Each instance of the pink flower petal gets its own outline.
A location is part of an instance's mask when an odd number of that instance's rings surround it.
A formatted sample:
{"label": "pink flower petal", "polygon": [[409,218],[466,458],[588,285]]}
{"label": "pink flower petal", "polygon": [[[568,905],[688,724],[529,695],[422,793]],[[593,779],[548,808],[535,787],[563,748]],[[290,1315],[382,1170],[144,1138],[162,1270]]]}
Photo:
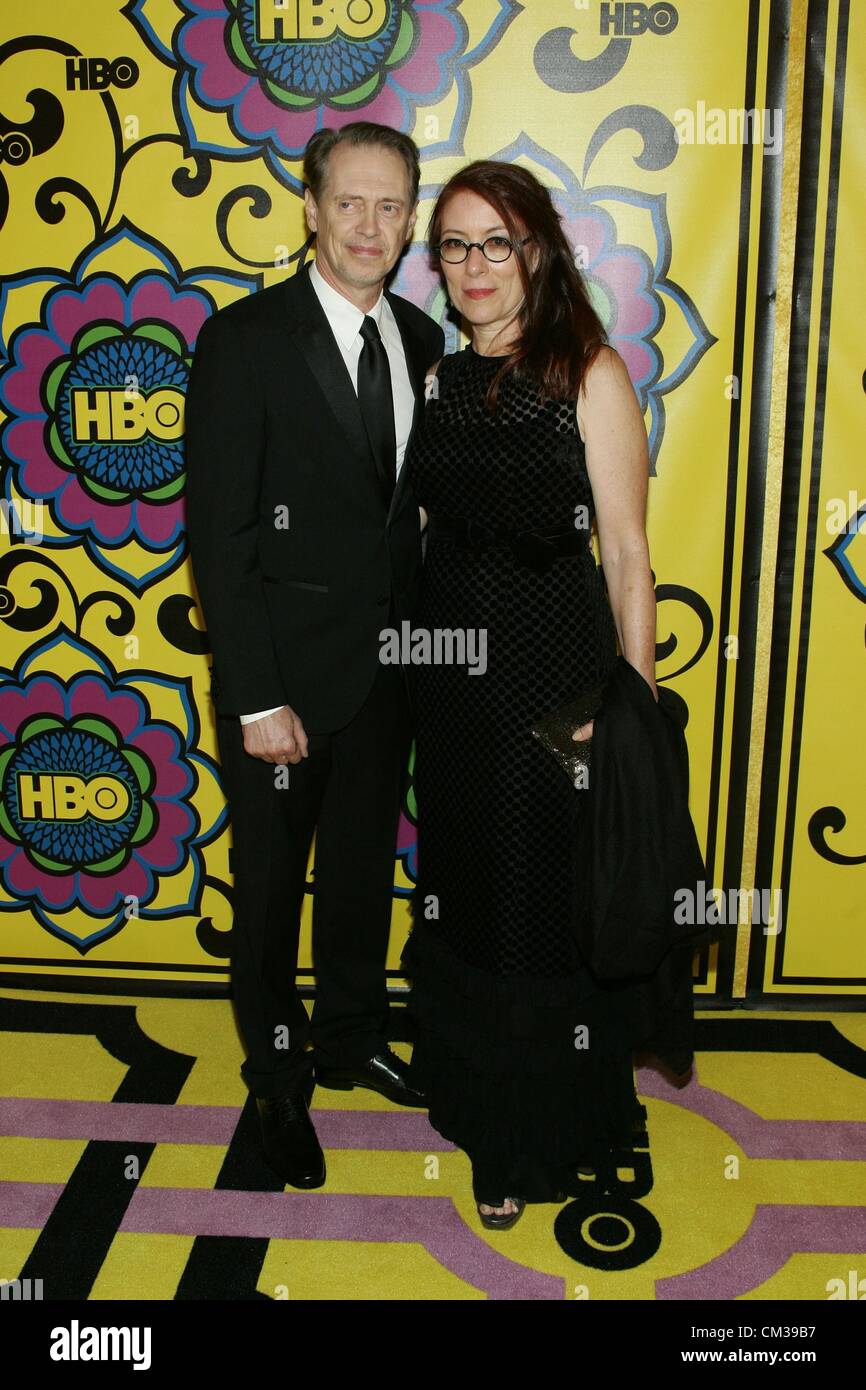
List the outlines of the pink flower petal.
{"label": "pink flower petal", "polygon": [[20,849],[5,865],[5,878],[7,886],[12,895],[23,898],[38,896],[47,907],[58,910],[68,908],[75,900],[75,879],[73,873],[48,874],[31,861],[24,850]]}
{"label": "pink flower petal", "polygon": [[453,20],[441,13],[423,13],[418,16],[421,26],[420,42],[411,57],[403,64],[399,64],[391,70],[393,80],[408,93],[424,95],[435,91],[442,79],[441,69],[444,65],[444,55],[454,48],[456,34]]}
{"label": "pink flower petal", "polygon": [[202,324],[209,314],[208,306],[202,294],[185,290],[177,292],[167,280],[154,276],[138,283],[130,294],[129,303],[129,320],[133,324],[154,319],[163,321],[174,326],[187,344],[194,344]]}
{"label": "pink flower petal", "polygon": [[[135,747],[141,751],[150,760],[154,767],[160,767],[170,763],[178,756],[178,742],[177,737],[165,729],[151,724],[141,730],[135,741]],[[163,794],[172,794],[164,791]]]}
{"label": "pink flower petal", "polygon": [[[398,95],[390,85],[385,85],[377,96],[364,110],[364,119],[395,127],[399,130],[403,117],[403,105]],[[329,107],[327,124],[336,127],[340,127],[358,118],[358,113],[346,110],[338,112]]]}
{"label": "pink flower petal", "polygon": [[196,90],[203,99],[214,105],[228,105],[244,88],[251,80],[250,75],[239,68],[228,56],[223,39],[226,21],[226,12],[222,9],[220,18],[204,19],[185,28],[182,39],[182,56],[196,66],[195,83]]}
{"label": "pink flower petal", "polygon": [[101,719],[117,729],[125,742],[129,742],[141,723],[144,713],[142,698],[131,692],[106,689],[104,678],[95,674],[83,677],[75,683],[70,695],[70,712],[73,717],[91,716]]}
{"label": "pink flower petal", "polygon": [[152,503],[138,499],[133,504],[133,526],[136,533],[147,543],[158,549],[167,547],[185,527],[184,499],[181,497],[170,503]]}
{"label": "pink flower petal", "polygon": [[594,268],[593,262],[604,250],[606,239],[606,230],[603,221],[597,216],[579,214],[569,219],[564,219],[564,229],[570,244],[575,247],[580,246],[586,248],[586,267]]}
{"label": "pink flower petal", "polygon": [[9,735],[9,741],[13,741],[17,736],[20,726],[35,714],[45,714],[65,718],[66,711],[64,694],[53,677],[33,679],[28,685],[26,692],[16,685],[0,686],[0,729]]}
{"label": "pink flower petal", "polygon": [[406,851],[414,845],[417,839],[417,829],[407,817],[405,813],[401,810],[398,824],[397,841],[397,848],[401,851]]}
{"label": "pink flower petal", "polygon": [[88,873],[85,869],[79,872],[79,891],[83,905],[99,915],[107,915],[116,909],[118,893],[122,898],[131,896],[141,899],[151,890],[147,873],[134,856],[122,869],[107,877]]}
{"label": "pink flower petal", "polygon": [[126,503],[110,506],[90,497],[75,479],[71,479],[70,484],[58,498],[56,508],[58,520],[69,529],[93,529],[108,542],[121,541],[129,535],[132,503]]}
{"label": "pink flower petal", "polygon": [[651,328],[656,316],[652,304],[644,291],[645,281],[645,270],[635,258],[622,254],[604,259],[594,270],[599,278],[612,287],[617,303],[617,315],[614,331],[624,334],[641,334]]}
{"label": "pink flower petal", "polygon": [[158,831],[139,851],[149,866],[158,871],[174,871],[179,867],[178,860],[184,857],[179,851],[184,839],[190,834],[194,826],[194,818],[191,809],[183,803],[161,802],[158,806]]}
{"label": "pink flower petal", "polygon": [[[317,107],[311,107],[292,112],[272,108],[271,119],[275,140],[285,149],[295,150],[304,148],[316,129]],[[257,126],[257,131],[261,134],[261,128]],[[328,124],[334,124],[329,118]]]}
{"label": "pink flower petal", "polygon": [[634,336],[646,334],[651,328],[657,317],[657,313],[645,295],[631,297],[619,301],[616,321],[614,331],[624,335]]}
{"label": "pink flower petal", "polygon": [[260,139],[267,137],[275,140],[282,139],[287,149],[303,147],[315,131],[317,118],[317,107],[312,106],[294,111],[285,111],[267,95],[259,83],[255,82],[248,87],[238,104],[237,118],[240,129],[248,131],[252,137]]}
{"label": "pink flower petal", "polygon": [[197,12],[204,13],[211,11],[219,14],[225,17],[225,0],[185,0],[186,9],[187,8]]}
{"label": "pink flower petal", "polygon": [[654,364],[651,356],[644,344],[628,339],[618,340],[615,331],[611,336],[611,340],[625,362],[631,379],[634,384],[649,380]]}
{"label": "pink flower petal", "polygon": [[[172,798],[186,796],[191,791],[190,769],[189,765],[178,761],[178,753],[176,749],[168,758],[155,763],[156,779],[152,794],[157,798]],[[137,742],[136,747],[141,745]]]}
{"label": "pink flower petal", "polygon": [[8,428],[6,436],[6,445],[9,455],[25,460],[22,466],[22,484],[37,498],[52,495],[70,479],[70,473],[58,465],[45,449],[44,440],[44,420],[25,419],[17,421]]}
{"label": "pink flower petal", "polygon": [[44,414],[44,408],[41,398],[41,386],[45,373],[59,357],[57,345],[42,329],[28,331],[20,336],[16,344],[15,355],[16,365],[10,368],[4,378],[3,391],[5,399],[14,413],[25,414]]}
{"label": "pink flower petal", "polygon": [[123,325],[126,320],[126,298],[124,292],[114,281],[102,275],[88,282],[79,290],[61,291],[52,296],[47,309],[47,323],[52,333],[68,348],[82,328],[96,321],[105,321]]}

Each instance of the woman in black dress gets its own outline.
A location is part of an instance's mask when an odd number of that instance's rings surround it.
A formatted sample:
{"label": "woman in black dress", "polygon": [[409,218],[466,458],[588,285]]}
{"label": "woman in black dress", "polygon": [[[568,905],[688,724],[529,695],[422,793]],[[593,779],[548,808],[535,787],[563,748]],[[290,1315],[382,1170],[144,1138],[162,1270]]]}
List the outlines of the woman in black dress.
{"label": "woman in black dress", "polygon": [[[417,667],[418,709],[415,774],[419,832],[413,927],[403,957],[417,1030],[411,1074],[428,1095],[430,1122],[472,1158],[474,1195],[485,1226],[510,1226],[528,1201],[563,1201],[576,1179],[633,1136],[638,1106],[631,1051],[654,1040],[635,1035],[635,1018],[647,1021],[628,989],[604,989],[583,964],[575,940],[580,887],[575,874],[581,794],[529,731],[536,720],[606,676],[620,649],[657,695],[655,683],[655,602],[644,522],[649,466],[645,427],[625,365],[604,338],[548,192],[528,170],[495,161],[477,161],[451,177],[436,202],[428,242],[472,342],[431,369],[426,407],[406,460],[427,530],[423,595],[416,628],[466,635],[466,654]],[[597,521],[604,582],[588,544],[592,519]]]}

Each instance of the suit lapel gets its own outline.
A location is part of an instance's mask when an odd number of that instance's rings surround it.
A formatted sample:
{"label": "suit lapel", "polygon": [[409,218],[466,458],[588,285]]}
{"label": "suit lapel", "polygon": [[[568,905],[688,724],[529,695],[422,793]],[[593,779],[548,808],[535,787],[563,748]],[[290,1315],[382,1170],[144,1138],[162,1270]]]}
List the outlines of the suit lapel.
{"label": "suit lapel", "polygon": [[[426,359],[426,350],[422,341],[409,328],[403,316],[403,302],[386,289],[385,294],[399,328],[411,384],[415,399],[409,440],[414,433],[424,406],[424,379],[427,368],[431,365]],[[400,469],[389,508],[388,519],[392,519],[398,510],[407,486],[406,456]]]}
{"label": "suit lapel", "polygon": [[284,283],[292,291],[287,297],[287,309],[290,315],[291,328],[296,337],[298,349],[318,382],[330,410],[342,428],[354,453],[367,461],[370,469],[376,474],[375,464],[355,391],[339,348],[320,302],[310,282],[308,264]]}
{"label": "suit lapel", "polygon": [[[363,459],[379,482],[378,474],[355,391],[338,345],[310,280],[309,263],[286,281],[286,308],[299,351],[318,382],[328,406],[341,427],[355,455]],[[424,376],[428,366],[423,343],[410,329],[403,316],[401,299],[386,290],[385,294],[400,331],[408,371],[415,399],[412,427],[413,433],[424,403],[423,388]],[[389,521],[396,513],[406,488],[407,470],[404,463],[400,470],[388,510]]]}

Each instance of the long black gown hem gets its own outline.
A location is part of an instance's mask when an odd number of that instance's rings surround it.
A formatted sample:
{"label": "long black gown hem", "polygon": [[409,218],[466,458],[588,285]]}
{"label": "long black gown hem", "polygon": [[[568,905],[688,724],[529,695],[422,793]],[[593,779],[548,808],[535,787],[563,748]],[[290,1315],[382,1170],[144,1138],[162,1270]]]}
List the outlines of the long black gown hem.
{"label": "long black gown hem", "polygon": [[[407,1008],[417,1023],[424,1019],[454,1051],[491,1076],[503,1076],[518,1066],[528,1074],[572,1076],[583,1044],[611,1059],[639,1052],[654,1056],[675,1074],[687,1073],[693,1061],[692,1041],[694,1020],[690,950],[673,951],[653,975],[629,981],[599,982],[585,966],[570,974],[553,977],[497,976],[463,961],[424,921],[415,921],[404,948],[401,967],[413,984]],[[575,1033],[582,1024],[588,1030],[588,1039]]]}

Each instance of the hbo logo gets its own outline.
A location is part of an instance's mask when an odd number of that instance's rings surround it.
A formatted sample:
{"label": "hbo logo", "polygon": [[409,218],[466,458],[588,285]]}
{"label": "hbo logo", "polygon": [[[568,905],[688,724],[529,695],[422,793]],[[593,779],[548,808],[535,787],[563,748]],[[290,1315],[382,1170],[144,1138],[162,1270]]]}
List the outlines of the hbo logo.
{"label": "hbo logo", "polygon": [[656,34],[669,34],[678,24],[678,10],[670,3],[658,3],[648,6],[642,3],[602,3],[600,17],[600,31],[601,35],[630,36],[640,35],[649,30]]}
{"label": "hbo logo", "polygon": [[83,58],[78,59],[68,58],[66,62],[66,88],[71,91],[78,87],[82,90],[103,90],[111,86],[122,88],[131,87],[138,80],[139,70],[136,63],[130,57],[119,57],[112,61],[99,57]]}

